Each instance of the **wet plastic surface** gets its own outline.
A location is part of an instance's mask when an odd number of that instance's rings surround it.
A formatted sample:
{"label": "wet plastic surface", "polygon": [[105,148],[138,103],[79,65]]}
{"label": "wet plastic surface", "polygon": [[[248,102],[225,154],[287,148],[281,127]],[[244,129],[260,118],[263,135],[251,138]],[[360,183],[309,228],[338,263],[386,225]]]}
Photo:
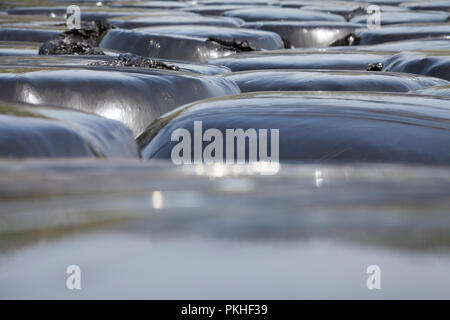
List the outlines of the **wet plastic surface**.
{"label": "wet plastic surface", "polygon": [[224,14],[226,17],[230,17],[239,18],[247,22],[256,21],[281,20],[308,21],[336,21],[334,22],[347,21],[344,17],[337,15],[331,14],[312,11],[305,11],[289,8],[285,8],[273,7],[269,8],[265,7],[266,8],[254,8],[238,9],[225,12]]}
{"label": "wet plastic surface", "polygon": [[211,17],[195,15],[181,14],[173,17],[167,16],[157,16],[141,17],[130,19],[110,19],[109,22],[113,25],[117,27],[128,29],[143,27],[166,25],[209,25],[214,26],[235,27],[239,27],[243,22],[242,20],[230,17]]}
{"label": "wet plastic surface", "polygon": [[426,1],[419,1],[405,2],[401,4],[400,3],[400,7],[404,7],[413,10],[435,10],[450,11],[450,4],[448,1],[444,0],[428,0]]}
{"label": "wet plastic surface", "polygon": [[57,36],[61,32],[54,30],[34,30],[30,29],[10,28],[0,28],[0,41],[14,41],[37,42],[44,42],[53,38]]}
{"label": "wet plastic surface", "polygon": [[[449,52],[448,1],[365,0],[361,1],[273,0],[124,1],[77,0],[27,1],[4,0],[0,4],[0,99],[30,102],[26,107],[0,102],[0,298],[28,298],[281,299],[450,298],[448,275],[450,268],[450,147]],[[193,121],[202,121],[203,130],[215,128],[226,137],[226,129],[269,129],[279,129],[280,163],[174,165],[171,160],[171,131],[186,127],[192,135]],[[40,44],[66,30],[65,8],[70,4],[80,5],[82,23],[104,19],[118,26],[104,38],[100,49],[105,55],[37,55]],[[73,263],[82,267],[83,290],[67,290],[65,269]],[[375,263],[382,268],[382,290],[366,290],[367,267]],[[381,11],[381,29],[369,29],[366,8],[376,3]],[[137,159],[139,142],[145,159]],[[67,39],[68,45],[77,46],[76,40]]]}
{"label": "wet plastic surface", "polygon": [[378,29],[371,29],[373,30],[365,29],[357,30],[356,34],[360,39],[359,45],[376,44],[386,42],[396,41],[410,39],[417,39],[433,37],[446,36],[450,35],[450,24],[438,24],[434,25],[418,24],[413,24],[409,25],[388,26]]}
{"label": "wet plastic surface", "polygon": [[445,54],[439,54],[439,52],[422,53],[416,52],[405,52],[392,56],[390,59],[386,60],[385,66],[383,70],[394,72],[405,72],[425,75],[437,77],[448,80],[450,80],[450,56]]}
{"label": "wet plastic surface", "polygon": [[421,94],[437,96],[443,96],[450,97],[450,85],[442,85],[440,86],[435,86],[427,88],[414,90],[412,93],[417,94]]}
{"label": "wet plastic surface", "polygon": [[[383,27],[383,25],[401,24],[408,23],[444,23],[448,21],[450,14],[443,12],[418,12],[413,11],[409,12],[381,12],[380,17],[380,23]],[[366,14],[357,16],[351,19],[350,22],[357,23],[365,23],[370,16]]]}
{"label": "wet plastic surface", "polygon": [[204,98],[214,97],[229,94],[235,94],[240,92],[237,86],[232,82],[223,78],[211,76],[203,76],[166,71],[150,71],[146,73],[133,72],[128,68],[128,72],[84,70],[80,69],[62,70],[45,70],[30,72],[26,69],[12,69],[0,74],[0,83],[3,89],[0,93],[0,99],[37,104],[53,104],[56,100],[60,106],[97,114],[107,118],[117,120],[128,126],[132,131],[134,135],[138,135],[157,117],[183,104]]}
{"label": "wet plastic surface", "polygon": [[225,77],[235,82],[240,88],[242,92],[267,91],[351,91],[355,89],[360,91],[402,92],[438,85],[449,84],[444,79],[416,76],[411,74],[370,72],[342,71],[316,71],[282,70],[269,70],[267,71],[256,71],[232,73]]}
{"label": "wet plastic surface", "polygon": [[270,31],[278,33],[285,41],[285,46],[288,48],[318,48],[327,47],[335,41],[344,37],[358,28],[363,26],[359,24],[338,22],[319,22],[315,21],[311,22],[303,22],[287,21],[285,22],[271,21],[265,22],[252,22],[244,24],[243,27]]}
{"label": "wet plastic surface", "polygon": [[[103,70],[120,70],[124,72],[130,71],[140,73],[146,73],[150,68],[143,68],[133,67],[132,69],[120,67],[116,62],[120,54],[108,55],[96,55],[92,56],[86,55],[81,56],[75,55],[41,56],[36,56],[37,49],[18,49],[6,50],[0,47],[0,64],[5,67],[9,66],[14,67],[26,67],[30,68],[37,67],[53,67],[76,68],[82,67],[86,69]],[[230,69],[220,66],[203,63],[190,63],[183,61],[156,59],[151,59],[176,68],[182,72],[189,72],[208,75],[215,75],[230,72]],[[107,51],[107,54],[112,53]],[[20,55],[17,53],[23,53]]]}
{"label": "wet plastic surface", "polygon": [[[325,93],[288,92],[272,93],[257,92],[199,102],[179,108],[155,121],[138,140],[142,148],[143,158],[171,159],[171,153],[178,140],[171,141],[172,132],[178,128],[185,128],[192,134],[192,147],[195,139],[193,133],[194,121],[202,121],[202,133],[211,128],[219,129],[225,138],[225,129],[279,129],[279,160],[310,161],[321,163],[359,163],[363,162],[396,163],[410,163],[436,165],[450,165],[450,150],[446,147],[450,142],[448,117],[450,105],[448,99],[416,96],[405,94],[351,93],[347,92]],[[224,137],[223,142],[223,160],[226,156]],[[245,160],[249,159],[248,149],[245,153]],[[203,142],[203,151],[209,142]],[[220,112],[220,117],[215,116]]]}
{"label": "wet plastic surface", "polygon": [[235,48],[225,45],[225,46],[215,41],[205,39],[179,35],[152,34],[147,32],[140,32],[124,30],[110,30],[103,39],[100,44],[100,48],[109,49],[133,53],[142,56],[157,58],[189,61],[196,62],[208,62],[209,59],[229,55],[236,52]]}
{"label": "wet plastic surface", "polygon": [[372,45],[362,45],[347,47],[333,47],[334,50],[347,50],[354,51],[352,50],[363,51],[391,51],[395,52],[408,51],[420,51],[425,49],[428,50],[450,50],[450,36],[443,36],[441,37],[437,37],[425,38],[409,40],[404,40],[388,42]]}
{"label": "wet plastic surface", "polygon": [[284,49],[284,44],[279,35],[273,32],[248,29],[243,26],[243,28],[231,28],[211,26],[200,26],[184,25],[182,26],[166,26],[142,28],[135,29],[136,31],[151,34],[160,34],[179,35],[212,40],[223,44],[226,43],[230,43],[230,47],[234,41],[238,43],[247,42],[252,49],[257,50],[267,50]]}
{"label": "wet plastic surface", "polygon": [[0,102],[0,156],[17,158],[28,157],[106,157],[135,158],[139,156],[137,146],[128,128],[116,121],[112,121],[104,118],[75,111],[28,105],[22,105]]}
{"label": "wet plastic surface", "polygon": [[233,71],[239,71],[265,69],[320,69],[343,70],[366,70],[366,66],[370,63],[384,62],[391,54],[369,53],[360,53],[352,52],[346,53],[329,51],[324,52],[282,50],[278,50],[270,52],[245,54],[235,55],[228,57],[210,60],[208,63],[226,66]]}

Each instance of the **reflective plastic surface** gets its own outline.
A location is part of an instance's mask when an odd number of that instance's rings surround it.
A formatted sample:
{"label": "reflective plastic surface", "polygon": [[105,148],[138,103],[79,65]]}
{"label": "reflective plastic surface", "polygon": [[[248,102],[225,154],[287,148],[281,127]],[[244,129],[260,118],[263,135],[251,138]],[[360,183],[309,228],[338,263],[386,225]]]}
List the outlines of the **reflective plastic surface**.
{"label": "reflective plastic surface", "polygon": [[[173,131],[180,128],[188,130],[193,138],[184,142],[193,150],[199,135],[193,135],[194,121],[202,121],[201,127],[202,133],[211,128],[217,128],[222,134],[223,162],[226,157],[228,143],[226,129],[241,129],[245,131],[251,128],[257,131],[279,129],[279,142],[273,142],[267,133],[266,141],[278,150],[280,161],[311,161],[319,163],[365,163],[369,162],[388,163],[416,163],[434,165],[450,165],[450,139],[449,130],[450,108],[449,99],[442,97],[425,97],[403,94],[340,92],[291,92],[274,93],[262,92],[245,94],[197,102],[177,109],[155,121],[138,140],[141,145],[143,158],[156,158],[171,159],[174,146],[180,143],[180,139],[172,139]],[[209,143],[202,139],[201,155]],[[261,139],[258,134],[255,140],[261,149]],[[248,149],[245,153],[245,160],[249,159]],[[196,153],[192,150],[190,158]]]}
{"label": "reflective plastic surface", "polygon": [[351,91],[356,89],[361,91],[406,92],[412,90],[438,85],[448,84],[448,82],[442,79],[409,74],[378,72],[336,71],[311,71],[289,70],[268,70],[266,71],[253,71],[233,73],[226,75],[227,79],[234,81],[238,85],[242,92],[267,91]]}
{"label": "reflective plastic surface", "polygon": [[239,93],[239,88],[232,82],[220,77],[198,75],[172,71],[149,71],[145,73],[133,72],[103,71],[76,69],[58,70],[53,69],[28,72],[27,68],[12,68],[0,73],[0,84],[3,89],[0,93],[0,99],[37,104],[55,104],[77,110],[93,113],[122,122],[130,128],[134,135],[138,135],[157,117],[179,106],[199,99]]}
{"label": "reflective plastic surface", "polygon": [[[100,117],[75,111],[38,106],[22,105],[0,102],[0,156],[20,158],[25,157],[90,157],[94,156],[103,157],[135,158],[139,156],[137,146],[129,130],[123,124]],[[32,92],[24,92],[29,100],[35,99]]]}

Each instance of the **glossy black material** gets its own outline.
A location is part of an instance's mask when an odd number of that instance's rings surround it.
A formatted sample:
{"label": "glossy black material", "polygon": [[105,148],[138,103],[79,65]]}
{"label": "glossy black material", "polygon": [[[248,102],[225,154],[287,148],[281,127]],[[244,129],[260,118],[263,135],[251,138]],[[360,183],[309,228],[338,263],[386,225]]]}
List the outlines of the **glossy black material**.
{"label": "glossy black material", "polygon": [[119,122],[92,115],[70,110],[38,106],[22,105],[0,102],[0,157],[12,157],[16,158],[27,157],[119,157],[123,158],[138,157],[138,149],[128,128]]}
{"label": "glossy black material", "polygon": [[207,6],[216,5],[257,5],[266,6],[270,6],[275,3],[274,2],[273,0],[200,0],[199,3],[203,5],[209,5]]}
{"label": "glossy black material", "polygon": [[[143,73],[152,72],[151,68],[123,67],[113,63],[120,55],[99,55],[89,56],[69,55],[47,56],[37,56],[37,50],[29,49],[15,49],[5,50],[0,46],[0,65],[4,66],[21,67],[53,67],[76,68],[82,67],[86,69],[103,70],[119,70],[122,72],[128,72]],[[205,63],[191,63],[172,60],[154,59],[152,60],[176,67],[180,72],[188,72],[209,75],[215,75],[230,72],[230,69],[222,66],[213,65]]]}
{"label": "glossy black material", "polygon": [[364,26],[360,24],[341,22],[316,21],[308,22],[284,21],[267,21],[265,22],[250,22],[243,25],[243,27],[270,31],[278,33],[285,41],[286,48],[294,47],[295,48],[317,48],[328,47],[330,44],[352,32],[356,29]]}
{"label": "glossy black material", "polygon": [[[142,147],[142,156],[146,158],[171,159],[172,149],[179,141],[171,141],[172,132],[179,128],[187,129],[194,138],[193,129],[194,121],[202,121],[203,132],[210,128],[218,128],[225,138],[225,129],[279,129],[279,154],[280,160],[312,161],[318,163],[352,163],[375,162],[416,163],[432,165],[450,165],[450,129],[450,99],[415,96],[406,94],[344,93],[313,93],[285,92],[283,93],[261,93],[245,94],[202,102],[193,103],[164,116],[154,123],[139,140]],[[224,158],[226,153],[224,137]],[[209,142],[203,142],[204,149]],[[194,139],[190,139],[193,147]]]}
{"label": "glossy black material", "polygon": [[420,24],[413,24],[409,25],[388,26],[378,29],[364,29],[356,30],[356,36],[360,38],[359,44],[364,45],[375,44],[387,42],[403,40],[445,36],[450,35],[450,24],[438,24],[434,25]]}
{"label": "glossy black material", "polygon": [[209,62],[213,64],[225,66],[229,68],[233,71],[239,71],[265,69],[320,69],[343,70],[366,70],[366,66],[370,63],[375,63],[382,62],[390,56],[376,53],[342,53],[329,51],[323,52],[307,52],[309,51],[298,52],[291,50],[280,50],[271,52],[257,53],[241,54],[228,57],[210,60]]}
{"label": "glossy black material", "polygon": [[[14,41],[0,41],[0,98],[35,103],[27,106],[0,103],[0,299],[450,299],[450,235],[450,103],[448,77],[449,35],[448,0],[155,0],[0,0],[0,35],[6,35],[5,29],[22,29],[23,35],[12,34]],[[202,121],[203,129],[269,129],[279,129],[281,163],[211,164],[175,165],[171,160],[171,132],[182,127],[192,130],[193,121]],[[103,55],[38,55],[39,39],[47,31],[67,31],[65,8],[73,4],[81,6],[81,21],[107,20],[121,26],[104,39]],[[82,290],[67,290],[67,265],[81,266]],[[381,290],[367,290],[368,266],[374,264],[381,267]],[[367,9],[373,3],[382,11],[380,30],[367,30]],[[269,309],[268,315],[242,314],[229,319],[276,319],[275,310]],[[139,158],[135,137],[144,148],[145,158]],[[412,73],[385,72],[384,68]],[[276,145],[269,142],[270,154]],[[421,26],[410,22],[425,21]]]}
{"label": "glossy black material", "polygon": [[274,6],[275,7],[254,8],[250,8],[231,10],[224,13],[225,16],[243,19],[243,20],[248,22],[257,21],[283,20],[304,21],[331,21],[338,22],[347,21],[343,16],[314,11],[310,11],[287,8],[282,8]]}
{"label": "glossy black material", "polygon": [[39,43],[24,42],[8,41],[0,41],[0,56],[34,56],[38,54],[38,50],[40,45]]}
{"label": "glossy black material", "polygon": [[168,26],[150,27],[135,29],[137,31],[149,34],[162,34],[188,36],[189,37],[200,38],[204,40],[219,40],[221,43],[226,42],[232,43],[233,41],[238,42],[248,42],[251,48],[259,50],[262,49],[268,50],[283,49],[284,45],[282,40],[279,35],[273,32],[259,30],[247,29],[243,25],[243,28],[235,28],[195,25],[184,25],[182,26]]}
{"label": "glossy black material", "polygon": [[259,7],[258,5],[248,4],[221,4],[219,5],[201,5],[191,6],[180,9],[181,11],[197,13],[202,15],[206,15],[221,16],[227,11],[245,8],[250,8]]}
{"label": "glossy black material", "polygon": [[[350,20],[352,17],[360,15],[366,13],[365,9],[360,3],[354,4],[350,2],[337,3],[333,2],[327,3],[318,2],[317,4],[313,3],[305,6],[301,6],[302,10],[326,12],[343,16],[346,20]],[[290,1],[281,5],[284,7],[289,7],[296,8],[296,1]]]}
{"label": "glossy black material", "polygon": [[130,3],[124,2],[126,3],[113,4],[109,5],[109,7],[114,8],[121,8],[144,9],[177,9],[186,7],[190,6],[188,4],[180,1],[140,1],[136,3]]}
{"label": "glossy black material", "polygon": [[2,27],[0,30],[0,41],[13,41],[36,42],[44,42],[51,39],[56,37],[61,32],[56,30],[35,29],[23,28],[13,28],[5,27],[7,28]]}
{"label": "glossy black material", "polygon": [[333,47],[333,50],[345,50],[368,51],[391,51],[395,52],[408,51],[417,51],[425,49],[430,50],[450,50],[450,36],[443,36],[439,37],[436,37],[396,41],[386,42],[378,44],[368,45],[362,45],[346,47]]}
{"label": "glossy black material", "polygon": [[254,71],[231,73],[225,77],[235,82],[243,92],[268,91],[351,91],[356,90],[361,91],[404,92],[439,85],[449,84],[448,81],[436,78],[393,73],[378,72],[336,71],[266,70],[268,71]]}
{"label": "glossy black material", "polygon": [[[48,16],[54,18],[59,18],[61,19],[66,17],[67,6],[56,6],[54,7],[17,7],[9,8],[5,10],[8,15],[29,15],[44,16]],[[80,7],[81,11],[87,8],[85,7]]]}
{"label": "glossy black material", "polygon": [[180,35],[161,34],[155,33],[131,31],[119,29],[117,30],[110,30],[103,39],[100,44],[100,48],[111,49],[123,52],[128,52],[143,56],[155,58],[179,60],[198,62],[206,62],[210,59],[229,55],[236,52],[236,49],[226,45],[225,46],[215,41],[202,38],[198,38]]}
{"label": "glossy black material", "polygon": [[431,51],[430,53],[408,52],[400,53],[386,60],[385,64],[384,71],[399,72],[405,72],[418,74],[437,77],[448,80],[450,80],[450,56],[445,53],[445,51],[441,53]]}
{"label": "glossy black material", "polygon": [[[380,24],[383,25],[401,24],[410,23],[445,23],[449,19],[449,14],[444,12],[416,12],[413,11],[409,12],[380,12]],[[350,22],[359,23],[366,23],[370,15],[364,14],[366,15],[359,15],[351,19]]]}
{"label": "glossy black material", "polygon": [[415,90],[410,93],[417,94],[421,94],[439,96],[443,96],[450,97],[450,86],[448,83],[447,85],[435,86],[427,88]]}
{"label": "glossy black material", "polygon": [[240,91],[235,83],[220,77],[194,75],[194,74],[166,71],[149,71],[145,73],[134,72],[104,71],[100,71],[76,69],[56,70],[52,69],[30,72],[25,69],[6,69],[7,73],[0,73],[0,99],[38,104],[56,104],[69,108],[93,113],[122,122],[130,128],[135,136],[141,133],[154,119],[180,105],[200,99],[239,93]]}
{"label": "glossy black material", "polygon": [[413,10],[431,10],[450,11],[450,2],[446,0],[429,0],[423,1],[417,1],[405,2],[401,4],[400,3],[400,7],[404,7]]}
{"label": "glossy black material", "polygon": [[241,19],[230,17],[221,17],[217,16],[213,17],[203,16],[180,11],[179,15],[172,16],[164,15],[160,16],[156,15],[145,17],[117,19],[110,19],[109,22],[113,25],[117,27],[128,29],[143,27],[167,25],[206,25],[215,26],[234,27],[238,27],[244,23]]}

